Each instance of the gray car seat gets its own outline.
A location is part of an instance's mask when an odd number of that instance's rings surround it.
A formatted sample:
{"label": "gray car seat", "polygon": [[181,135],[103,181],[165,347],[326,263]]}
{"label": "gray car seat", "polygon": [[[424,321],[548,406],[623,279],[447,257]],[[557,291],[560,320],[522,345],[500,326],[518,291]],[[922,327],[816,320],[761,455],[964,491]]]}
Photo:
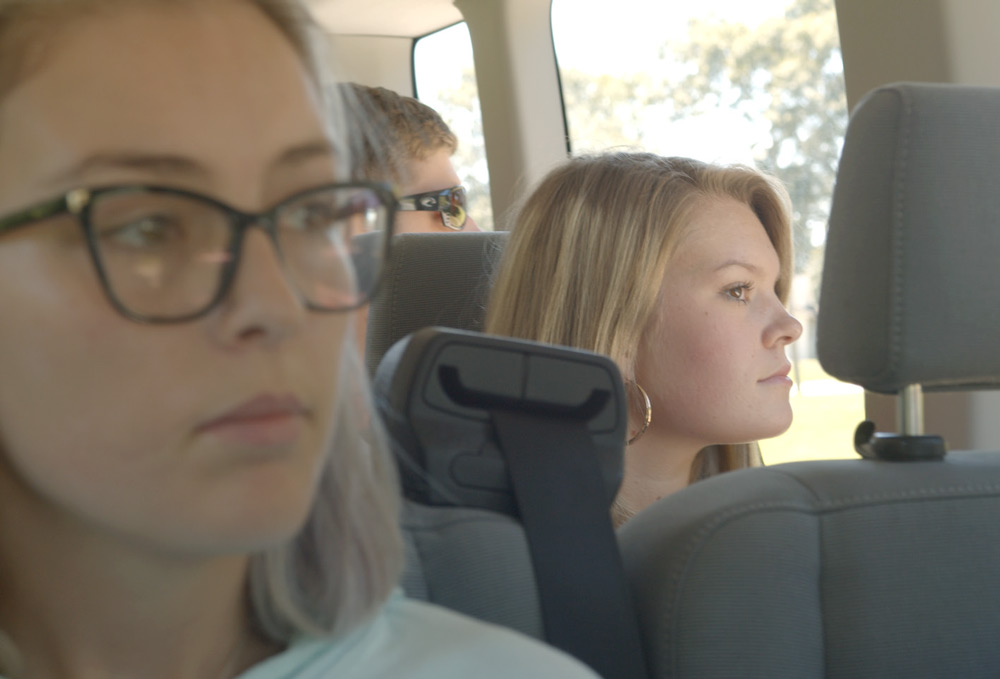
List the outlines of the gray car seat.
{"label": "gray car seat", "polygon": [[370,307],[366,340],[365,357],[369,374],[373,375],[384,353],[400,339],[423,327],[438,326],[477,331],[481,330],[493,267],[499,262],[508,232],[402,233],[394,237],[379,290]]}
{"label": "gray car seat", "polygon": [[[506,626],[540,639],[544,637],[540,606],[527,543],[519,521],[507,515],[472,507],[440,507],[405,500],[403,523],[407,557],[402,583],[408,596],[437,603],[484,620]],[[507,233],[470,232],[450,234],[401,234],[394,237],[382,284],[369,312],[366,353],[366,365],[373,376],[388,348],[414,331],[431,325],[477,331],[481,328],[489,287],[489,276],[495,262],[499,260]]]}
{"label": "gray car seat", "polygon": [[[924,435],[871,435],[871,428],[861,428],[855,445],[871,459],[795,463],[730,473],[694,485],[654,505],[626,525],[618,535],[640,617],[640,627],[653,677],[826,678],[1000,677],[1000,454],[991,452],[944,452],[941,440]],[[869,93],[852,115],[840,164],[830,220],[818,332],[820,358],[828,373],[876,391],[919,396],[919,389],[954,389],[1000,385],[998,285],[995,270],[1000,259],[1000,198],[996,178],[1000,162],[1000,90],[942,85],[896,84]]]}
{"label": "gray car seat", "polygon": [[[462,328],[480,328],[493,266],[499,259],[506,234],[472,233],[468,234],[404,234],[394,239],[385,286],[370,311],[368,366],[376,366],[374,392],[378,408],[391,433],[406,496],[403,521],[407,560],[402,583],[407,594],[543,639],[576,655],[607,677],[646,679],[635,619],[610,520],[610,505],[620,483],[625,431],[623,384],[611,360],[581,351],[475,334],[440,334],[430,324]],[[474,406],[455,398],[437,371],[454,368],[460,385],[471,379],[481,384]],[[614,419],[593,413],[580,420],[592,401],[576,402],[597,383],[605,394],[614,393]],[[405,335],[409,337],[385,351],[385,347]]]}
{"label": "gray car seat", "polygon": [[[440,507],[405,500],[403,523],[407,557],[402,583],[408,596],[436,603],[490,622],[503,625],[540,639],[544,637],[541,610],[526,537],[519,522],[508,515],[472,507]],[[380,289],[370,306],[366,347],[366,365],[373,376],[388,349],[410,333],[430,325],[478,331],[482,326],[491,269],[501,256],[507,233],[465,232],[452,234],[401,234],[394,237]]]}
{"label": "gray car seat", "polygon": [[[532,633],[581,659],[603,676],[621,679],[645,679],[646,674],[636,622],[610,516],[610,506],[620,486],[627,421],[623,382],[615,364],[606,357],[573,349],[449,329],[425,328],[393,346],[380,363],[374,382],[375,401],[392,438],[405,496],[410,500],[404,526],[425,583],[432,577],[436,586],[426,587],[426,599],[521,630],[525,620],[536,626]],[[491,600],[506,599],[501,610],[517,617],[503,621],[476,600],[487,592]]]}

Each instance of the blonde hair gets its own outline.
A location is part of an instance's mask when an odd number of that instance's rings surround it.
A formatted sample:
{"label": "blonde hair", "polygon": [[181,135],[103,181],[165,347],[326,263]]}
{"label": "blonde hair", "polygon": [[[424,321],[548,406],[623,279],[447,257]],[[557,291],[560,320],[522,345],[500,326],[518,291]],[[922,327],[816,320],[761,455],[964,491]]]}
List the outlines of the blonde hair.
{"label": "blonde hair", "polygon": [[[395,468],[371,410],[366,378],[355,346],[348,336],[341,358],[340,397],[330,454],[309,515],[301,529],[288,543],[250,558],[248,593],[255,625],[271,640],[284,645],[297,635],[341,635],[372,617],[397,584],[403,559]],[[135,0],[0,0],[0,101],[19,80],[29,76],[36,59],[42,57],[44,38],[56,26],[92,11],[127,4]],[[320,92],[331,93],[322,59],[322,34],[301,0],[228,0],[248,2],[262,11],[288,39]],[[331,139],[345,157],[355,122],[346,117],[349,113],[334,97],[326,102],[333,110],[325,112],[324,119],[341,123]],[[15,677],[19,660],[10,640],[0,635],[0,674]],[[214,0],[156,0],[167,5],[199,4]],[[359,422],[371,422],[374,430],[363,436]]]}
{"label": "blonde hair", "polygon": [[451,156],[458,148],[458,139],[437,111],[414,98],[401,95],[389,89],[352,83],[341,84],[342,93],[361,113],[361,118],[370,122],[370,135],[358,136],[363,142],[356,157],[357,174],[363,179],[386,180],[398,184],[413,179],[407,175],[407,165],[414,160],[423,160],[440,149],[446,149]]}
{"label": "blonde hair", "polygon": [[[633,381],[641,338],[653,320],[664,270],[694,212],[705,199],[727,197],[748,205],[761,221],[779,257],[780,274],[775,291],[786,304],[793,270],[789,195],[775,178],[748,167],[712,165],[686,158],[666,157],[648,153],[621,152],[577,157],[550,172],[522,206],[496,274],[485,322],[485,332],[575,347],[605,354],[614,360],[626,381]],[[700,451],[692,465],[689,482],[729,470],[762,464],[757,443],[711,446]],[[635,409],[637,394],[629,390],[630,408]]]}

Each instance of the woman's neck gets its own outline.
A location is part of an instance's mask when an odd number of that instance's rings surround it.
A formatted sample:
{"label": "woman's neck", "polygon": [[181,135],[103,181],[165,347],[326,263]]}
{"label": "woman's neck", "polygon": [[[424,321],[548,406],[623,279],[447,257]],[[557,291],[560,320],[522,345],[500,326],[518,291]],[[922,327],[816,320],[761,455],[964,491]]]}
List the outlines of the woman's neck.
{"label": "woman's neck", "polygon": [[640,438],[625,449],[625,471],[622,484],[613,506],[612,517],[617,528],[633,516],[658,500],[688,486],[692,461],[704,445],[697,442],[677,439],[656,430],[654,425]]}
{"label": "woman's neck", "polygon": [[231,677],[255,661],[275,651],[251,631],[244,587],[248,561],[246,556],[174,558],[147,545],[94,531],[83,521],[33,501],[13,503],[10,495],[0,501],[0,629],[14,641],[26,675],[35,679],[80,679],[115,676],[173,679]]}

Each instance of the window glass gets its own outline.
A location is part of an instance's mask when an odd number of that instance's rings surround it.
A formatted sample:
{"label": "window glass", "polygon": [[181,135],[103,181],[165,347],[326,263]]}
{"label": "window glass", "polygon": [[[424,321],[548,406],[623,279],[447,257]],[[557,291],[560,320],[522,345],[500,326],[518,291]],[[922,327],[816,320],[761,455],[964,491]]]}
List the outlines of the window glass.
{"label": "window glass", "polygon": [[657,0],[616,0],[611,11],[606,0],[552,0],[552,22],[571,145],[574,154],[622,147],[717,162],[753,164],[782,178],[793,200],[796,258],[791,310],[804,326],[804,336],[789,348],[795,383],[792,394],[795,421],[787,434],[760,444],[767,463],[810,457],[851,457],[853,428],[864,418],[863,393],[859,387],[838,382],[823,372],[815,356],[815,321],[826,224],[836,167],[848,118],[834,0],[702,0],[692,3]]}
{"label": "window glass", "polygon": [[414,49],[414,68],[417,98],[437,110],[458,138],[458,149],[452,160],[457,172],[468,192],[469,213],[483,230],[493,230],[492,207],[489,190],[489,175],[482,126],[481,109],[475,75],[471,40],[466,23],[462,22],[419,39]]}

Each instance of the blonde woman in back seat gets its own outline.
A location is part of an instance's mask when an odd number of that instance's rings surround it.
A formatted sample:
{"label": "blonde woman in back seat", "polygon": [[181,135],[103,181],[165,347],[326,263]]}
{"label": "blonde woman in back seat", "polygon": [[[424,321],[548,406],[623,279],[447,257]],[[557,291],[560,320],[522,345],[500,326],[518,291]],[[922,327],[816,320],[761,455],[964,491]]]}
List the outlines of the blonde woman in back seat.
{"label": "blonde woman in back seat", "polygon": [[140,678],[145,679],[386,679],[593,678],[593,672],[537,642],[401,596],[395,589],[402,559],[394,468],[382,447],[362,445],[355,408],[364,379],[352,338],[353,310],[369,298],[372,278],[359,275],[358,262],[376,263],[384,250],[363,251],[348,235],[364,227],[389,236],[395,199],[384,186],[347,181],[346,115],[321,108],[320,33],[297,0],[0,0],[0,478],[0,674],[6,679]]}
{"label": "blonde woman in back seat", "polygon": [[744,166],[716,166],[685,158],[669,158],[646,153],[612,153],[574,158],[551,172],[526,201],[516,219],[492,289],[485,327],[486,332],[580,348],[608,355],[616,362],[626,382],[631,421],[622,486],[611,511],[618,527],[643,508],[690,483],[719,473],[762,464],[756,440],[782,434],[791,424],[789,364],[784,348],[801,335],[801,324],[785,310],[792,273],[790,207],[786,191],[776,179]]}

